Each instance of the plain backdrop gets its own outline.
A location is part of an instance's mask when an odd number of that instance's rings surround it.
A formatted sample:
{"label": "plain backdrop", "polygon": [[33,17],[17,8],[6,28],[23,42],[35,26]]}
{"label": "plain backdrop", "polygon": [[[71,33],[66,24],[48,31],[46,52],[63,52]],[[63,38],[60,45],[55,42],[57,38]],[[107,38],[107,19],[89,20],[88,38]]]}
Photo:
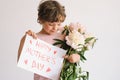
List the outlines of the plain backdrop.
{"label": "plain backdrop", "polygon": [[[120,80],[120,52],[120,0],[59,0],[59,2],[65,6],[66,10],[67,17],[63,25],[68,24],[71,22],[78,22],[82,24],[87,28],[88,32],[92,32],[98,39],[96,44],[95,44],[94,48],[86,53],[87,60],[83,65],[83,69],[89,71],[90,73],[90,79],[88,80]],[[17,67],[17,52],[19,45],[20,40],[27,30],[31,29],[35,32],[36,32],[40,31],[41,27],[40,26],[37,22],[37,8],[40,1],[41,0],[0,0],[0,80],[33,80],[33,73],[22,69]]]}

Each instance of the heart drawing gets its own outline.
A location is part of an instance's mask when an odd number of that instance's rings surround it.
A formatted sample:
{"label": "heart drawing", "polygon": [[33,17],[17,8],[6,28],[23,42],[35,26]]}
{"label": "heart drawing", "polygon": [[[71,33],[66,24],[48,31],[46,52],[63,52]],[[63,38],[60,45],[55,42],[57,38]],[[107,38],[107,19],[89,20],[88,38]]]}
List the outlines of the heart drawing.
{"label": "heart drawing", "polygon": [[30,44],[32,44],[32,40],[30,40]]}
{"label": "heart drawing", "polygon": [[24,60],[24,62],[27,66],[28,63],[28,60],[26,60],[28,59]]}
{"label": "heart drawing", "polygon": [[46,71],[46,72],[50,72],[51,70],[51,68],[49,66]]}
{"label": "heart drawing", "polygon": [[54,53],[54,55],[58,52],[55,50]]}

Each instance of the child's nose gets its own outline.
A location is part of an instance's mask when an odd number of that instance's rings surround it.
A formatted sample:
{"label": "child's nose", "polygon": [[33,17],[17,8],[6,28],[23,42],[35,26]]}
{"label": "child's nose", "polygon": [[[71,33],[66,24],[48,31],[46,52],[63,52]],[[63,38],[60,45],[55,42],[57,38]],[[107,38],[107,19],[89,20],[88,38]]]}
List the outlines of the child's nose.
{"label": "child's nose", "polygon": [[55,26],[54,25],[53,30],[57,30],[57,26]]}

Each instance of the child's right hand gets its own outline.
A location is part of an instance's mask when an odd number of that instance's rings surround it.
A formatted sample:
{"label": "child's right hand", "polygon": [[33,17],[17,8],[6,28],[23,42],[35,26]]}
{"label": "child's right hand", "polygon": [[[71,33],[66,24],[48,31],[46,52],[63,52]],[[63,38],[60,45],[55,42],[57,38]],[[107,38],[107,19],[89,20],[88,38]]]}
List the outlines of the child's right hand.
{"label": "child's right hand", "polygon": [[29,30],[25,33],[31,36],[35,39],[37,39],[37,37],[36,33],[32,32],[34,31]]}
{"label": "child's right hand", "polygon": [[78,54],[71,54],[70,56],[66,55],[62,57],[66,59],[71,63],[74,63],[79,62],[80,58],[80,55]]}

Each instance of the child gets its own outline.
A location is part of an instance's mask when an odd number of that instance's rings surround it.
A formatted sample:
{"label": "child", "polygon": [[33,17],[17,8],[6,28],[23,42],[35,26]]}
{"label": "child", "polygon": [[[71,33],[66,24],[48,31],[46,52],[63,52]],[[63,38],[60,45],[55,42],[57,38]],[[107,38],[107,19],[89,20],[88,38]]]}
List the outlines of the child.
{"label": "child", "polygon": [[[25,33],[33,37],[34,38],[38,38],[50,44],[53,44],[54,42],[53,38],[54,40],[55,38],[63,40],[64,39],[64,35],[61,35],[62,27],[61,28],[61,23],[64,22],[64,21],[66,17],[65,10],[63,6],[59,3],[57,1],[51,0],[47,0],[46,2],[46,0],[40,4],[38,8],[38,24],[39,22],[42,26],[42,30],[39,32],[35,34],[35,33],[30,30],[29,30]],[[69,62],[74,63],[80,60],[80,56],[77,54],[72,54],[74,55],[70,55],[68,58],[68,56],[64,56],[64,58],[68,59],[68,61],[71,61]],[[49,79],[48,79],[37,74],[34,74],[34,80],[51,80]],[[24,36],[21,41],[20,46],[18,52],[18,59],[21,52],[24,42],[25,36]]]}

